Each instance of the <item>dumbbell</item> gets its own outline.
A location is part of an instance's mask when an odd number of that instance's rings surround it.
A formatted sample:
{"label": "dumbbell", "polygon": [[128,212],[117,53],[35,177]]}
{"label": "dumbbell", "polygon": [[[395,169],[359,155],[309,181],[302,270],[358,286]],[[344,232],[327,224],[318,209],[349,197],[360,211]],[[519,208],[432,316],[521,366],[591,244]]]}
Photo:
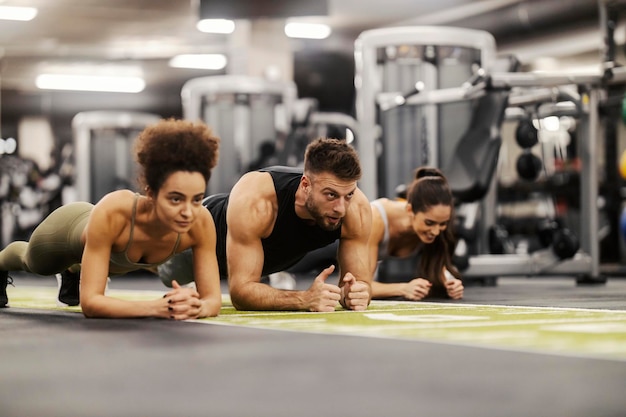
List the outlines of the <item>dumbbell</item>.
{"label": "dumbbell", "polygon": [[535,146],[538,142],[538,131],[534,126],[532,120],[528,118],[519,121],[515,134],[516,141],[522,149],[529,149]]}
{"label": "dumbbell", "polygon": [[518,158],[516,164],[516,169],[519,176],[523,179],[529,181],[533,181],[537,179],[542,169],[543,165],[541,159],[526,149]]}
{"label": "dumbbell", "polygon": [[579,241],[572,231],[566,228],[563,228],[556,231],[554,235],[553,240],[552,249],[556,256],[561,260],[571,258],[577,253],[580,247]]}
{"label": "dumbbell", "polygon": [[517,158],[516,167],[518,173],[521,178],[530,181],[536,180],[542,168],[542,163],[540,159],[530,151],[531,148],[538,144],[538,131],[534,126],[531,118],[525,118],[520,120],[516,128],[515,137],[517,144],[525,151]]}
{"label": "dumbbell", "polygon": [[515,246],[513,242],[510,238],[509,234],[506,228],[502,225],[498,224],[493,224],[489,229],[488,233],[488,237],[489,249],[491,254],[510,254],[515,252]]}
{"label": "dumbbell", "polygon": [[544,247],[550,247],[556,256],[561,260],[571,258],[578,252],[580,245],[577,236],[570,230],[562,225],[562,223],[555,219],[542,219],[537,226],[537,233],[540,244]]}

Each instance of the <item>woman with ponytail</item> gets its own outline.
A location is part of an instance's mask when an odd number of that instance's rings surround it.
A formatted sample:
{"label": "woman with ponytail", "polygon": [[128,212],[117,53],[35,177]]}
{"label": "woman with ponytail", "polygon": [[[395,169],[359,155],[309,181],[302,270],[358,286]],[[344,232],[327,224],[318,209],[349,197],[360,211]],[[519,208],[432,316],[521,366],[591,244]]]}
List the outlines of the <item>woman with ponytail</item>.
{"label": "woman with ponytail", "polygon": [[[464,288],[458,271],[451,262],[457,240],[450,225],[454,218],[454,203],[452,194],[446,178],[439,169],[423,167],[417,169],[412,183],[408,186],[406,201],[381,198],[371,202],[373,218],[372,229],[369,240],[371,270],[374,277],[372,284],[372,298],[379,299],[401,297],[408,300],[421,300],[430,296],[446,296],[453,299],[462,299]],[[376,276],[379,261],[388,258],[406,258],[421,255],[416,276],[408,282],[388,283],[379,282]]]}

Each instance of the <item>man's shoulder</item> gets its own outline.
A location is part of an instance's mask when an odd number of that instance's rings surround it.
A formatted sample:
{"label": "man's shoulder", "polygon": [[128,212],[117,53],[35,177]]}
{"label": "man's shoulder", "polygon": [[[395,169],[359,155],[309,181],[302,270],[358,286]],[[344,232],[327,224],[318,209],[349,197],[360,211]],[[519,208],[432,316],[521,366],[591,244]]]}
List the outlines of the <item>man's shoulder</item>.
{"label": "man's shoulder", "polygon": [[273,222],[277,208],[277,198],[272,179],[267,173],[256,171],[252,171],[245,174],[237,183],[230,193],[227,212],[227,216],[233,221],[229,223],[229,230],[233,230],[233,227],[244,227],[250,230],[254,229],[260,237],[266,235],[268,229]]}
{"label": "man's shoulder", "polygon": [[268,200],[273,202],[276,198],[276,192],[272,178],[267,172],[256,171],[252,171],[243,175],[231,191],[229,199],[230,201],[229,205],[233,204],[233,202],[242,202],[247,205],[265,201]]}
{"label": "man's shoulder", "polygon": [[285,166],[271,166],[258,171],[256,171],[257,175],[265,175],[266,180],[269,179],[274,194],[280,198],[281,195],[289,194],[297,189],[303,174],[302,168]]}

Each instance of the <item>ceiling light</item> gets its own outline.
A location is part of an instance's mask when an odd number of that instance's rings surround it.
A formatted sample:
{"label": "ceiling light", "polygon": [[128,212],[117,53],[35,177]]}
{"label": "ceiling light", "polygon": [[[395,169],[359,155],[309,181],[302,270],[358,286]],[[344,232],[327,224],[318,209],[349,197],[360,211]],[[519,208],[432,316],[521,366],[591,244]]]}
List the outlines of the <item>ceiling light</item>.
{"label": "ceiling light", "polygon": [[0,6],[0,20],[30,21],[37,15],[38,9],[31,7],[24,7],[4,6]]}
{"label": "ceiling light", "polygon": [[225,56],[221,54],[181,54],[170,59],[169,64],[170,67],[181,68],[199,69],[218,70],[222,69],[226,66],[227,60]]}
{"label": "ceiling light", "polygon": [[204,19],[199,21],[196,25],[197,29],[202,32],[209,33],[229,34],[233,32],[235,28],[235,24],[234,21],[225,19]]}
{"label": "ceiling light", "polygon": [[0,155],[5,154],[12,154],[16,151],[17,147],[17,143],[15,139],[11,137],[10,137],[6,139],[4,139],[0,138]]}
{"label": "ceiling light", "polygon": [[321,39],[325,39],[330,35],[331,31],[330,27],[324,24],[310,23],[304,23],[290,22],[285,25],[284,30],[286,35],[291,38]]}
{"label": "ceiling light", "polygon": [[36,86],[41,89],[66,90],[80,91],[111,92],[136,93],[143,91],[145,87],[145,82],[142,78],[138,77],[104,76],[84,75],[56,74],[41,74],[36,79]]}

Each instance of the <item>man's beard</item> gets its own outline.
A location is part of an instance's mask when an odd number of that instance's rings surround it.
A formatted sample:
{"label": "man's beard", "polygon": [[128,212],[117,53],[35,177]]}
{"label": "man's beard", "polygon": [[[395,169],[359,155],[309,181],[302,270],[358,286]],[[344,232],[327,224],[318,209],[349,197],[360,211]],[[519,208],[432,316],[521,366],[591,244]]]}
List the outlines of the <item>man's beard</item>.
{"label": "man's beard", "polygon": [[341,219],[335,224],[328,224],[325,216],[321,212],[315,205],[310,196],[309,196],[305,202],[305,207],[309,213],[313,218],[316,225],[326,231],[333,231],[338,229],[342,226],[343,219]]}

